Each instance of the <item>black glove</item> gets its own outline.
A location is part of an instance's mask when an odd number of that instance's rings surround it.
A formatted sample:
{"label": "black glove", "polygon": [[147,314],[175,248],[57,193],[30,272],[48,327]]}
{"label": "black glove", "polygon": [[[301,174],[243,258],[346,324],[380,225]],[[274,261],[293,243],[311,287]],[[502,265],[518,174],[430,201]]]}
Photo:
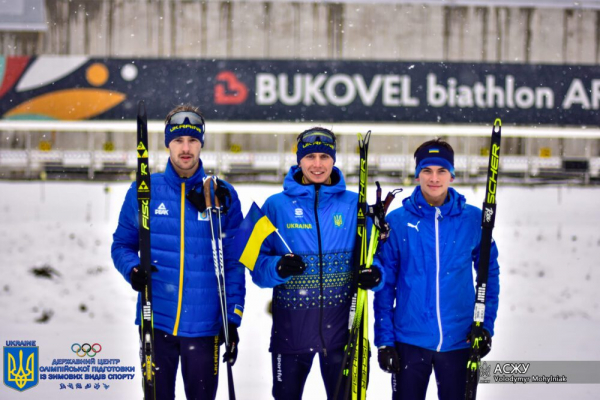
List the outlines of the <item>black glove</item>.
{"label": "black glove", "polygon": [[370,268],[366,268],[358,271],[358,286],[363,289],[371,289],[377,286],[381,280],[381,272],[379,268],[375,266],[371,266]]}
{"label": "black glove", "polygon": [[[490,334],[486,329],[482,329],[482,335],[476,340],[478,344],[480,352],[480,357],[483,358],[491,351],[492,343],[492,338]],[[467,337],[467,342],[471,344],[471,331]]]}
{"label": "black glove", "polygon": [[[225,349],[225,352],[223,356],[223,363],[228,363],[232,366],[234,365],[237,359],[238,351],[239,337],[237,329],[239,327],[230,321],[228,324],[228,331],[229,347]],[[219,336],[219,341],[221,344],[225,342],[224,328],[222,326]]]}
{"label": "black glove", "polygon": [[301,256],[294,254],[286,254],[278,261],[277,266],[277,271],[278,275],[282,278],[286,278],[293,275],[300,275],[304,273],[306,266]]}
{"label": "black glove", "polygon": [[378,349],[378,360],[380,367],[384,372],[393,373],[400,373],[400,361],[399,357],[395,348],[390,346],[384,346]]}
{"label": "black glove", "polygon": [[190,201],[198,210],[198,211],[202,213],[206,210],[206,203],[202,188],[200,188],[200,192],[194,189],[190,190],[186,195],[186,199]]}
{"label": "black glove", "polygon": [[385,242],[389,236],[391,229],[390,225],[385,220],[387,210],[384,207],[384,203],[379,202],[374,205],[368,205],[368,215],[372,216],[374,226],[378,229],[379,233],[379,238],[378,238],[381,243]]}
{"label": "black glove", "polygon": [[221,212],[226,215],[231,205],[231,195],[230,191],[221,180],[217,178],[217,187],[215,191],[215,195],[218,199],[221,207]]}
{"label": "black glove", "polygon": [[[231,195],[230,191],[221,180],[217,178],[216,182],[216,186],[215,195],[218,198],[222,213],[226,214],[229,209],[231,205]],[[202,185],[199,189],[193,188],[186,194],[186,198],[201,212],[205,211],[207,207],[206,204],[206,200],[204,194],[204,188]]]}
{"label": "black glove", "polygon": [[[134,290],[138,292],[143,291],[145,286],[147,282],[147,275],[145,271],[138,265],[132,269],[130,276],[131,285]],[[152,265],[151,268],[152,272],[159,272],[156,266]]]}

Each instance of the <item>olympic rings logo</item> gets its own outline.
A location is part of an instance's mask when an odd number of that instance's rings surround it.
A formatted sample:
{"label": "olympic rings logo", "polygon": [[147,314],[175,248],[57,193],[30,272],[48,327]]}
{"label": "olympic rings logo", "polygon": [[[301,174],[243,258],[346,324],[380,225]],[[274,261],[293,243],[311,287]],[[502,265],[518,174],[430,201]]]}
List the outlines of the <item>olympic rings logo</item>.
{"label": "olympic rings logo", "polygon": [[88,357],[93,357],[102,350],[102,346],[95,342],[92,346],[88,342],[81,345],[78,343],[72,343],[71,350],[80,357],[85,357],[85,355],[90,356]]}

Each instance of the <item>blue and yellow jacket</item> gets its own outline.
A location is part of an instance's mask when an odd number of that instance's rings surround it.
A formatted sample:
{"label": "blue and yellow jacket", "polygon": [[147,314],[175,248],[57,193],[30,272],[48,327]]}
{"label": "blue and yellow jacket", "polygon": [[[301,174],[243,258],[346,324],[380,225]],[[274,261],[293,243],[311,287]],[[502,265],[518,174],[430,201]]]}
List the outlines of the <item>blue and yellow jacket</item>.
{"label": "blue and yellow jacket", "polygon": [[[180,178],[169,161],[165,172],[152,174],[151,179],[150,223],[151,237],[151,261],[159,269],[152,276],[154,327],[173,335],[187,337],[200,337],[217,335],[221,329],[222,321],[217,282],[211,247],[211,228],[206,213],[201,213],[184,197],[188,191],[201,188],[205,174],[202,164],[192,178]],[[237,194],[231,185],[224,182],[233,196],[228,214],[222,216],[225,274],[228,311],[228,320],[240,326],[245,296],[245,270],[243,266],[230,258],[229,243],[242,219],[241,207]],[[118,226],[113,236],[112,255],[115,266],[129,283],[132,268],[139,264],[138,208],[135,181],[128,191],[120,214]],[[136,324],[140,325],[140,299],[138,295]]]}
{"label": "blue and yellow jacket", "polygon": [[299,167],[293,166],[284,180],[284,191],[270,197],[261,208],[279,231],[295,254],[301,255],[307,267],[303,275],[283,279],[276,273],[276,265],[282,255],[289,252],[276,234],[270,235],[264,243],[252,274],[253,281],[260,287],[273,288],[273,322],[270,351],[278,353],[297,354],[327,349],[336,350],[342,348],[347,342],[352,270],[352,255],[356,234],[356,217],[358,194],[348,191],[341,171],[334,166],[331,185],[300,184],[302,173]]}
{"label": "blue and yellow jacket", "polygon": [[[466,339],[472,325],[475,299],[473,267],[478,268],[481,233],[481,209],[466,204],[465,197],[449,187],[449,199],[444,205],[437,207],[430,206],[424,199],[420,187],[416,187],[411,196],[403,200],[403,207],[390,213],[386,219],[392,229],[390,236],[382,246],[374,261],[376,265],[384,268],[385,286],[375,294],[374,304],[375,320],[375,346],[393,346],[394,342],[400,342],[436,351],[448,351],[469,347]],[[498,250],[494,242],[491,249],[484,326],[492,335],[498,306],[499,280]]]}

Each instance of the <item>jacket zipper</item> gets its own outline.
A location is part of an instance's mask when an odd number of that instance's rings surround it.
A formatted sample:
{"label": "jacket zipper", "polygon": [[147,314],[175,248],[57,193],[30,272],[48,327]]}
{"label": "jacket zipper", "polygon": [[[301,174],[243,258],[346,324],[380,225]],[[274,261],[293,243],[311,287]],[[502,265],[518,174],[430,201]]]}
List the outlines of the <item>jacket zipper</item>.
{"label": "jacket zipper", "polygon": [[180,228],[180,269],[179,282],[178,303],[176,315],[176,318],[172,335],[177,337],[182,305],[182,303],[184,277],[185,235],[184,236],[185,228],[185,182],[182,182],[181,185]]}
{"label": "jacket zipper", "polygon": [[320,294],[319,309],[320,313],[319,328],[319,333],[322,344],[323,352],[324,356],[327,357],[327,352],[324,338],[322,329],[323,321],[323,280],[322,249],[320,229],[318,214],[319,195],[319,191],[320,187],[315,184],[315,201],[314,205],[315,219],[316,224],[318,241],[319,261],[319,270],[320,278],[319,282]]}
{"label": "jacket zipper", "polygon": [[437,319],[439,331],[440,339],[439,343],[437,347],[438,353],[441,349],[443,341],[443,332],[441,320],[440,305],[440,287],[439,282],[440,268],[439,245],[439,227],[438,218],[442,218],[441,210],[437,207],[435,207],[436,211],[435,216],[435,225],[436,247],[436,307]]}

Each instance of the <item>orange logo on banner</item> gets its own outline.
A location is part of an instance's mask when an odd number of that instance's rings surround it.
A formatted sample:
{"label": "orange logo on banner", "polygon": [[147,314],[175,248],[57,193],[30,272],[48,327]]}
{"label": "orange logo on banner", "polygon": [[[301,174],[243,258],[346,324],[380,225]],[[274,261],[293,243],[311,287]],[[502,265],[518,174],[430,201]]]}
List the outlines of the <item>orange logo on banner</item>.
{"label": "orange logo on banner", "polygon": [[245,84],[238,80],[238,79],[234,73],[229,71],[221,71],[216,78],[217,84],[215,85],[214,96],[215,104],[226,105],[234,105],[243,103],[247,99],[248,93],[248,89]]}

